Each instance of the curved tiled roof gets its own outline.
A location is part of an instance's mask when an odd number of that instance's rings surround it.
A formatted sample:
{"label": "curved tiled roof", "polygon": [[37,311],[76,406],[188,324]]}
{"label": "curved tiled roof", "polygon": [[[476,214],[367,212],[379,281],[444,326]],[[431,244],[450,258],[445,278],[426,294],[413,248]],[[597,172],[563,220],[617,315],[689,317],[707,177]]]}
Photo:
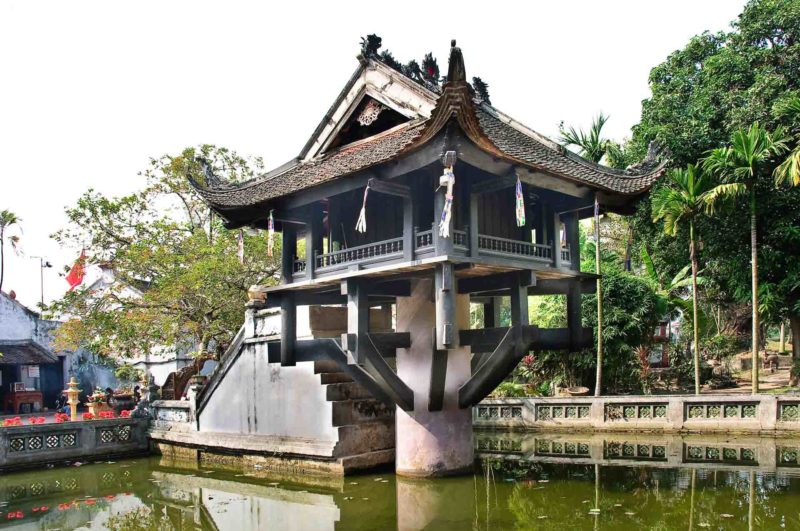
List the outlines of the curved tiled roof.
{"label": "curved tiled roof", "polygon": [[658,164],[649,158],[637,167],[626,170],[616,170],[588,161],[517,122],[487,104],[476,104],[470,87],[466,80],[463,59],[460,50],[454,46],[451,51],[448,80],[444,85],[430,118],[423,121],[410,122],[305,162],[296,161],[288,166],[249,181],[235,185],[218,183],[208,187],[193,182],[199,193],[212,208],[222,212],[251,207],[347,176],[365,169],[400,157],[410,150],[418,148],[430,141],[451,121],[455,121],[468,138],[480,148],[497,157],[567,180],[615,194],[631,196],[645,192],[664,171],[664,164]]}
{"label": "curved tiled roof", "polygon": [[338,150],[307,162],[295,164],[281,172],[258,177],[237,185],[226,185],[208,188],[193,182],[201,196],[215,209],[227,210],[245,206],[251,206],[271,200],[345,176],[392,159],[419,136],[423,122],[411,122],[365,140],[345,146]]}

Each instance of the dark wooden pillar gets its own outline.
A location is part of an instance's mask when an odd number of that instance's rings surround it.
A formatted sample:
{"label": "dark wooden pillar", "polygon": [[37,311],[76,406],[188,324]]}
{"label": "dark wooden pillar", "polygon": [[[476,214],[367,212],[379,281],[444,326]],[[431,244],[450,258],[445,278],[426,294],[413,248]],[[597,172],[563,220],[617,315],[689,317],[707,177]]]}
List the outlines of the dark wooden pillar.
{"label": "dark wooden pillar", "polygon": [[[364,283],[354,279],[350,279],[341,283],[341,292],[347,296],[347,331],[348,341],[346,341],[346,348],[350,355],[350,363],[364,364],[366,360],[365,352],[361,345],[369,331],[369,309],[367,287]],[[356,340],[352,341],[348,338],[353,338]]]}
{"label": "dark wooden pillar", "polygon": [[581,306],[581,285],[579,279],[571,279],[569,285],[567,296],[567,321],[569,333],[570,345],[570,350],[575,350],[581,341],[582,331]]}
{"label": "dark wooden pillar", "polygon": [[436,265],[435,274],[436,325],[436,349],[443,350],[457,347],[456,293],[455,278],[453,264],[448,262],[444,262]]}
{"label": "dark wooden pillar", "polygon": [[323,212],[320,204],[314,204],[309,211],[309,221],[307,225],[305,237],[306,253],[306,278],[313,279],[315,275],[316,261],[316,255],[323,253]]}
{"label": "dark wooden pillar", "polygon": [[295,366],[295,360],[296,324],[296,308],[294,294],[291,290],[281,294],[281,330],[280,353],[282,366]]}
{"label": "dark wooden pillar", "polygon": [[484,303],[484,328],[492,328],[501,326],[501,319],[502,297],[492,297],[489,302]]}
{"label": "dark wooden pillar", "polygon": [[560,215],[556,212],[552,212],[553,236],[553,245],[552,249],[553,255],[553,267],[558,268],[562,267],[561,260],[561,222]]}
{"label": "dark wooden pillar", "polygon": [[565,220],[565,227],[567,243],[570,252],[571,270],[580,271],[580,250],[579,221],[578,214],[577,212],[569,214]]}
{"label": "dark wooden pillar", "polygon": [[282,229],[281,265],[281,284],[288,284],[292,282],[292,278],[297,244],[297,235],[295,226],[288,223],[284,223]]}
{"label": "dark wooden pillar", "polygon": [[479,211],[478,207],[479,201],[479,194],[473,193],[469,193],[469,251],[471,257],[477,257],[479,254]]}
{"label": "dark wooden pillar", "polygon": [[545,245],[552,239],[551,232],[549,228],[552,220],[548,216],[549,209],[545,205],[540,203],[540,206],[537,213],[538,215],[538,227],[537,233],[538,243]]}
{"label": "dark wooden pillar", "polygon": [[405,261],[411,261],[414,257],[415,235],[415,223],[413,193],[407,197],[403,197],[403,256]]}
{"label": "dark wooden pillar", "polygon": [[528,286],[533,282],[531,272],[519,272],[517,281],[512,283],[510,288],[511,308],[511,326],[517,326],[530,325],[528,307]]}

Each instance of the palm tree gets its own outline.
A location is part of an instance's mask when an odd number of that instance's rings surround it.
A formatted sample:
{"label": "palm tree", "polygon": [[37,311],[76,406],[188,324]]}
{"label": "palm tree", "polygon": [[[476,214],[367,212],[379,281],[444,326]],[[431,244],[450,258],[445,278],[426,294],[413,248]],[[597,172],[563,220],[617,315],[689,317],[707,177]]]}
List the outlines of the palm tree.
{"label": "palm tree", "polygon": [[698,264],[696,252],[695,229],[695,222],[706,206],[706,197],[714,187],[713,183],[707,175],[694,165],[690,164],[684,169],[674,169],[668,173],[668,185],[657,190],[652,197],[653,221],[664,220],[664,232],[672,236],[677,235],[679,225],[683,222],[688,222],[689,228],[689,247],[692,277],[692,301],[695,383],[695,393],[700,394],[699,323],[697,286],[698,274]]}
{"label": "palm tree", "polygon": [[[800,186],[800,134],[796,139],[796,145],[784,162],[777,167],[774,173],[777,184],[787,183],[793,186]],[[782,102],[774,107],[776,115],[789,117],[795,121],[795,123],[800,122],[800,96],[796,96],[786,101]]]}
{"label": "palm tree", "polygon": [[703,166],[721,177],[722,183],[706,194],[707,205],[712,213],[718,201],[732,199],[744,195],[748,196],[750,217],[752,296],[752,393],[758,393],[758,346],[759,342],[757,232],[757,207],[756,184],[763,174],[764,167],[771,159],[784,153],[788,148],[783,129],[779,127],[772,134],[757,123],[753,123],[748,130],[740,129],[733,133],[731,146],[713,149],[703,161]]}
{"label": "palm tree", "polygon": [[594,118],[588,132],[583,131],[572,126],[565,128],[563,121],[559,126],[561,136],[559,140],[562,145],[566,147],[571,145],[580,148],[580,155],[598,164],[611,150],[615,155],[618,147],[614,142],[601,137],[602,130],[609,117],[601,113]]}
{"label": "palm tree", "polygon": [[[0,213],[0,292],[2,288],[4,276],[4,269],[5,263],[4,248],[6,237],[5,233],[7,228],[20,222],[20,219],[15,214],[8,210],[2,210]],[[14,235],[8,237],[10,243],[15,249],[18,242],[18,237]]]}
{"label": "palm tree", "polygon": [[[623,158],[622,150],[617,144],[610,140],[602,138],[602,130],[609,117],[601,113],[593,119],[588,133],[572,126],[567,129],[562,122],[559,127],[561,135],[560,140],[563,146],[577,146],[580,150],[580,155],[596,163],[600,162],[605,156],[620,164]],[[597,196],[595,196],[595,211],[594,232],[596,244],[596,263],[597,285],[596,290],[598,318],[597,329],[597,373],[595,387],[595,396],[601,396],[603,355],[602,300],[601,266],[600,249],[599,208]]]}

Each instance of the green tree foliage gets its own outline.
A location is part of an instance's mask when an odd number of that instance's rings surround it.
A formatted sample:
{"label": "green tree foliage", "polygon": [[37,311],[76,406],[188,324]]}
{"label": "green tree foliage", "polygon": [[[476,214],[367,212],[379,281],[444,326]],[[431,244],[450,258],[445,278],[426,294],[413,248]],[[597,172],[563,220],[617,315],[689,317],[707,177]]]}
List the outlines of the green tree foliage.
{"label": "green tree foliage", "polygon": [[[117,281],[107,290],[91,290],[83,285],[54,303],[49,310],[68,319],[56,339],[63,348],[87,347],[95,354],[129,356],[146,353],[159,346],[194,347],[198,351],[222,351],[242,324],[248,288],[255,284],[270,284],[278,268],[279,245],[274,259],[267,256],[265,234],[252,235],[225,230],[219,218],[212,214],[188,184],[187,174],[202,182],[206,179],[196,157],[207,159],[216,173],[234,181],[251,178],[261,166],[260,160],[249,160],[223,148],[205,145],[196,148],[190,148],[175,156],[167,155],[151,160],[148,168],[142,173],[144,188],[139,192],[119,198],[110,198],[89,189],[67,213],[71,224],[52,236],[62,244],[86,248],[88,265],[103,263],[113,270]],[[239,233],[244,236],[244,265],[237,259]]]}
{"label": "green tree foliage", "polygon": [[579,154],[584,157],[596,163],[600,163],[605,158],[609,156],[614,161],[620,161],[624,158],[621,152],[621,148],[612,141],[602,137],[602,131],[609,118],[609,117],[601,113],[594,118],[588,131],[577,129],[573,126],[566,127],[562,122],[559,126],[561,136],[559,140],[565,147],[573,146],[579,149]]}
{"label": "green tree foliage", "polygon": [[[673,163],[679,168],[699,161],[712,150],[727,146],[737,129],[746,131],[757,121],[765,131],[774,131],[780,126],[798,132],[787,103],[800,93],[800,0],[753,0],[747,4],[730,32],[697,35],[650,72],[651,97],[643,102],[641,121],[634,129],[628,152],[642,156],[651,140],[658,140],[669,149]],[[800,190],[783,186],[777,187],[771,177],[782,158],[773,155],[760,167],[752,189],[757,204],[764,206],[756,212],[759,280],[773,286],[773,297],[780,301],[774,313],[779,320],[789,318],[800,334],[800,265],[796,264],[800,246]],[[749,303],[752,295],[752,276],[748,268],[741,266],[751,262],[749,195],[733,198],[732,207],[716,213],[713,219],[699,219],[696,228],[701,235],[700,256],[709,285],[705,292],[718,310],[724,308],[733,320],[731,327],[743,331],[748,323],[741,320],[738,308]],[[688,226],[679,227],[675,240],[664,233],[660,222],[653,222],[650,200],[641,203],[633,220],[636,245],[648,244],[658,269],[674,275],[689,261]],[[654,196],[667,182],[663,180],[654,187]],[[728,185],[729,192],[741,187]],[[799,341],[794,354],[800,356]]]}
{"label": "green tree foliage", "polygon": [[5,243],[7,238],[11,245],[16,248],[19,240],[17,235],[7,236],[6,232],[10,227],[19,223],[20,219],[12,212],[8,210],[2,210],[0,213],[0,290],[2,290],[5,268]]}
{"label": "green tree foliage", "polygon": [[[603,380],[606,391],[641,390],[642,381],[640,377],[641,365],[635,351],[636,347],[650,344],[656,326],[662,315],[664,304],[656,286],[645,277],[637,276],[622,269],[620,256],[608,250],[603,250],[601,254],[603,272],[604,352]],[[592,348],[581,351],[567,354],[563,352],[541,352],[520,364],[517,370],[517,376],[527,376],[526,380],[545,391],[550,380],[558,384],[590,386],[594,377],[595,353]],[[542,327],[566,327],[566,299],[562,296],[548,296],[539,298],[531,307],[531,322]],[[597,320],[595,295],[584,295],[582,303],[582,321],[584,327],[593,327]],[[582,243],[582,270],[594,270],[594,243],[585,239]]]}

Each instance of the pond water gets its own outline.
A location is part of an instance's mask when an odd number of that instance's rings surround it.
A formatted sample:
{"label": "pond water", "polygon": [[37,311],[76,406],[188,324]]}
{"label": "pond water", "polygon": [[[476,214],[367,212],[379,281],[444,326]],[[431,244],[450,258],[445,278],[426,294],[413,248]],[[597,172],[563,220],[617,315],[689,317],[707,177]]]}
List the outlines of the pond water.
{"label": "pond water", "polygon": [[477,462],[474,475],[430,481],[400,479],[389,472],[340,478],[277,477],[258,469],[226,470],[166,461],[157,457],[59,467],[4,475],[0,481],[0,526],[11,529],[226,530],[430,530],[577,529],[800,529],[800,469],[798,465],[799,439],[734,438],[539,434],[476,433]]}

